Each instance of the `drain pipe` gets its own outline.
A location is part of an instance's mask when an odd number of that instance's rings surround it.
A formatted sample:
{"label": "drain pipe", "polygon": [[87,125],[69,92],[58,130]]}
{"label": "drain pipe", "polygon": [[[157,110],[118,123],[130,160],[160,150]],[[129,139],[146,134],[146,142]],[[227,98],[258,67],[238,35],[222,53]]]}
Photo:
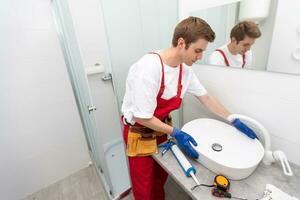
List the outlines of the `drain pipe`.
{"label": "drain pipe", "polygon": [[277,150],[272,152],[271,149],[271,142],[269,133],[265,127],[262,124],[255,120],[247,116],[238,114],[233,114],[228,117],[228,119],[231,123],[233,120],[238,118],[249,126],[254,129],[254,131],[259,135],[257,135],[260,140],[260,142],[264,144],[264,152],[263,162],[265,165],[269,165],[273,163],[273,162],[280,161],[281,164],[283,169],[284,174],[288,176],[293,176],[293,173],[291,169],[287,158],[284,152],[280,150]]}

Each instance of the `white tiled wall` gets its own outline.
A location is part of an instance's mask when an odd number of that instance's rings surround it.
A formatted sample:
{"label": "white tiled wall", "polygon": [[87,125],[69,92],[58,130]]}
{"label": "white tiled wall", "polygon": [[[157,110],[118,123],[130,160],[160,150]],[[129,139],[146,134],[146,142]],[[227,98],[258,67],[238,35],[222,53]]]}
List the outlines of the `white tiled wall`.
{"label": "white tiled wall", "polygon": [[[235,113],[247,115],[261,122],[267,129],[271,136],[272,150],[281,149],[286,153],[289,160],[300,165],[300,125],[299,121],[300,117],[300,76],[294,75],[267,72],[261,71],[245,70],[221,67],[216,67],[201,65],[195,65],[193,68],[200,80],[212,95],[217,97],[232,113]],[[188,96],[184,101],[184,121],[187,122],[193,119],[201,117],[216,117],[209,113],[206,109],[201,106],[193,96]]]}
{"label": "white tiled wall", "polygon": [[0,199],[12,200],[21,198],[66,176],[86,166],[90,161],[79,116],[60,47],[52,16],[50,0],[3,0],[0,6],[0,30],[1,34],[0,41],[0,89],[1,93],[0,106]]}

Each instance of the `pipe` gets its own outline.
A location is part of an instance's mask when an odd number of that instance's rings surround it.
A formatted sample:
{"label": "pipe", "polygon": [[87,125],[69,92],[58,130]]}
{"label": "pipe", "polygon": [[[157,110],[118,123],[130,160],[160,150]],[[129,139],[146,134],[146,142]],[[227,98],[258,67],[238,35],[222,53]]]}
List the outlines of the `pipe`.
{"label": "pipe", "polygon": [[246,124],[259,130],[258,133],[256,130],[256,133],[260,141],[260,142],[264,141],[264,153],[263,162],[265,165],[269,165],[273,163],[274,162],[278,161],[282,164],[283,173],[288,176],[293,176],[293,174],[286,156],[284,152],[280,150],[275,151],[271,152],[271,141],[269,132],[267,130],[262,124],[255,120],[247,116],[238,114],[232,114],[227,118],[231,123],[234,119],[238,119],[237,118],[246,123]]}

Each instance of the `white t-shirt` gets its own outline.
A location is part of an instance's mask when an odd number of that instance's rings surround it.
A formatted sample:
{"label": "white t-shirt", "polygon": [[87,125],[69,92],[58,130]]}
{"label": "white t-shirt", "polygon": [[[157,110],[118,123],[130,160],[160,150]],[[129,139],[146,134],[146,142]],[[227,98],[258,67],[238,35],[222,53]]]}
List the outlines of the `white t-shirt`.
{"label": "white t-shirt", "polygon": [[[142,58],[132,65],[129,71],[126,82],[126,88],[125,95],[123,101],[122,108],[122,112],[128,123],[134,124],[133,116],[140,118],[152,118],[157,105],[156,97],[157,97],[161,84],[162,72],[162,68],[160,60],[157,54],[145,54]],[[197,96],[201,96],[206,94],[207,92],[193,72],[192,68],[187,66],[184,63],[182,66],[182,87],[181,98],[188,92],[193,94]],[[177,90],[180,67],[171,67],[165,64],[164,65],[165,87],[162,97],[164,99],[171,99],[177,95]]]}
{"label": "white t-shirt", "polygon": [[[229,62],[229,66],[238,68],[242,68],[243,60],[243,56],[240,54],[234,55],[230,53],[226,44],[219,48],[217,49],[221,49],[224,53],[227,58],[228,62]],[[220,51],[215,51],[210,55],[209,60],[209,64],[213,65],[217,65],[226,66],[226,64],[223,56]],[[244,68],[250,68],[252,64],[252,52],[250,48],[245,54],[245,64]]]}

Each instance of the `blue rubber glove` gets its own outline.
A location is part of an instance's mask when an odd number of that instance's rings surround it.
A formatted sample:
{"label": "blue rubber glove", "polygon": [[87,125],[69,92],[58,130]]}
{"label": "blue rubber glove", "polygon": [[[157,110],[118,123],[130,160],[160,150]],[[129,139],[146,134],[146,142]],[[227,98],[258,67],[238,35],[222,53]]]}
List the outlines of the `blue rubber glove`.
{"label": "blue rubber glove", "polygon": [[196,159],[200,156],[199,155],[196,151],[192,146],[190,143],[191,143],[195,146],[197,146],[197,144],[193,137],[183,131],[182,131],[179,129],[174,127],[171,136],[175,138],[177,142],[177,144],[181,150],[183,150],[185,154],[194,159]]}
{"label": "blue rubber glove", "polygon": [[255,132],[242,122],[238,119],[236,119],[231,122],[234,127],[246,135],[250,138],[253,139],[257,138],[257,136]]}

